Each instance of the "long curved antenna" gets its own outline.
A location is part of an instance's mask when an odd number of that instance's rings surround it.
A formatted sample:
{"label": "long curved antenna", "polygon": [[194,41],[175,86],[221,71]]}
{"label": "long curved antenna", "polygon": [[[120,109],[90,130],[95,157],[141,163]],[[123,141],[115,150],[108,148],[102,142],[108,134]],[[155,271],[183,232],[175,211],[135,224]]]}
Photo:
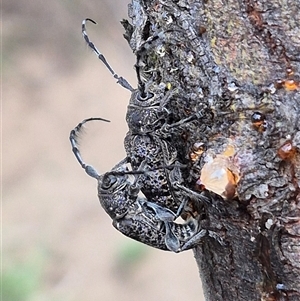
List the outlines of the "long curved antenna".
{"label": "long curved antenna", "polygon": [[116,80],[117,78],[117,83],[119,84],[126,89],[132,92],[134,91],[134,90],[127,80],[122,77],[117,75],[112,68],[108,63],[105,58],[103,54],[97,49],[93,42],[91,42],[87,34],[86,29],[86,22],[88,21],[94,23],[92,24],[97,24],[96,22],[91,19],[87,18],[88,19],[83,20],[82,25],[82,33],[83,37],[88,45],[94,52],[100,60],[101,60],[111,73]]}
{"label": "long curved antenna", "polygon": [[72,151],[74,154],[78,162],[88,175],[94,178],[98,179],[100,176],[99,174],[94,167],[85,163],[82,158],[79,149],[77,139],[82,128],[84,124],[90,121],[100,120],[101,121],[109,122],[111,121],[101,118],[89,118],[84,120],[75,127],[70,133],[70,137],[69,137],[72,147]]}

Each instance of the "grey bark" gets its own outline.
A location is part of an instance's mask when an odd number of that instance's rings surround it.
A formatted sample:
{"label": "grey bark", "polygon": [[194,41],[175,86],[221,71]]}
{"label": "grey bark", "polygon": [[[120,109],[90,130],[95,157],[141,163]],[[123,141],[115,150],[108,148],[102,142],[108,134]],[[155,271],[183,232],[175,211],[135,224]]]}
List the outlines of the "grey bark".
{"label": "grey bark", "polygon": [[[185,179],[185,186],[194,191],[211,190],[211,205],[205,207],[203,223],[222,238],[224,245],[211,238],[204,239],[194,250],[207,301],[274,300],[300,300],[300,196],[299,192],[300,160],[300,124],[299,117],[300,91],[299,86],[300,62],[300,2],[289,0],[258,1],[184,0],[133,0],[129,7],[130,24],[124,21],[125,35],[134,53],[142,57],[141,62],[146,81],[155,69],[156,81],[151,83],[151,91],[169,90],[173,94],[171,103],[166,106],[175,122],[196,114],[196,122],[189,122],[172,134],[178,151],[180,161],[190,166]],[[226,171],[231,177],[231,181],[214,184],[205,179],[198,185],[201,172],[210,157],[220,171]],[[200,146],[198,155],[193,150],[196,142]],[[150,42],[143,46],[146,39]]]}

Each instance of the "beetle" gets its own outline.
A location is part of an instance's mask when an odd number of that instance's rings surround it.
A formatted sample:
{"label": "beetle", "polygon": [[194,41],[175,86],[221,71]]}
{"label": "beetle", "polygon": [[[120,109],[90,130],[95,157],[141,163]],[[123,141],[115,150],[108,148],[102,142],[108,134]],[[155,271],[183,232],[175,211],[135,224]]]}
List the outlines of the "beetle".
{"label": "beetle", "polygon": [[[149,90],[152,79],[145,83],[142,81],[140,61],[143,55],[141,53],[148,49],[153,41],[158,39],[159,35],[155,35],[144,42],[137,51],[137,57],[136,70],[138,82],[138,89],[133,89],[126,79],[116,74],[103,55],[90,40],[86,31],[86,22],[97,23],[90,19],[85,19],[82,23],[82,34],[87,44],[108,69],[120,85],[130,91],[131,95],[126,116],[126,119],[129,129],[124,142],[126,152],[132,168],[135,172],[141,170],[142,166],[152,172],[143,173],[139,178],[141,191],[154,202],[173,211],[174,220],[185,210],[188,203],[188,198],[183,196],[177,187],[172,183],[171,178],[176,178],[176,183],[182,185],[183,183],[183,178],[180,170],[187,167],[179,161],[176,149],[171,142],[173,136],[168,132],[172,127],[177,127],[195,118],[194,116],[188,118],[172,124],[167,123],[169,113],[165,106],[171,99],[174,91],[165,92],[157,89],[155,94]],[[169,168],[160,167],[165,166]]]}
{"label": "beetle", "polygon": [[130,170],[131,166],[128,157],[119,162],[112,170],[101,175],[97,171],[94,167],[84,162],[79,151],[77,141],[78,134],[85,123],[95,120],[109,121],[101,118],[89,118],[78,124],[70,133],[70,140],[73,152],[78,161],[87,174],[97,180],[98,184],[98,196],[101,205],[108,215],[112,218],[114,227],[119,231],[125,235],[136,240],[162,250],[167,250],[177,252],[187,250],[194,247],[209,231],[200,228],[199,224],[197,219],[191,217],[183,224],[178,224],[174,222],[174,214],[170,209],[161,206],[145,197],[137,183],[139,176],[148,171],[135,172]]}

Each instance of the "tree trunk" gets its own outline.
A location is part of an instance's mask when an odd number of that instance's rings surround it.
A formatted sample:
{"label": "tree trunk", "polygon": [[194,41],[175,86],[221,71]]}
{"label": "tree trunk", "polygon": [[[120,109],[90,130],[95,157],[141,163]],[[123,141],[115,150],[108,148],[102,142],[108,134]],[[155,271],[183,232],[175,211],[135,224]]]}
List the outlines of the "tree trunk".
{"label": "tree trunk", "polygon": [[194,250],[207,301],[274,300],[300,300],[300,196],[299,192],[300,160],[299,82],[300,66],[300,0],[247,1],[195,0],[133,0],[129,7],[130,24],[124,20],[125,36],[134,52],[141,58],[139,63],[146,81],[155,69],[156,79],[150,90],[169,90],[173,94],[171,103],[166,105],[174,123],[194,115],[198,117],[172,131],[180,162],[190,165],[185,179],[185,186],[192,191],[204,192],[211,197],[210,206],[205,206],[203,224],[223,239],[221,243],[212,238],[205,238]]}

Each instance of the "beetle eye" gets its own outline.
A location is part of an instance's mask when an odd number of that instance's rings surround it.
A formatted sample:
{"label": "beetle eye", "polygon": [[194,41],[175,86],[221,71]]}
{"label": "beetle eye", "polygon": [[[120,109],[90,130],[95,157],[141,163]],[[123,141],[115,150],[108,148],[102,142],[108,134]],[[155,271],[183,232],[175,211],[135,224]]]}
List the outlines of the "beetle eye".
{"label": "beetle eye", "polygon": [[117,178],[113,175],[108,175],[104,176],[101,186],[101,188],[105,189],[109,189],[111,187],[117,182]]}
{"label": "beetle eye", "polygon": [[139,92],[137,95],[137,99],[140,101],[146,101],[154,96],[154,94],[150,92]]}

